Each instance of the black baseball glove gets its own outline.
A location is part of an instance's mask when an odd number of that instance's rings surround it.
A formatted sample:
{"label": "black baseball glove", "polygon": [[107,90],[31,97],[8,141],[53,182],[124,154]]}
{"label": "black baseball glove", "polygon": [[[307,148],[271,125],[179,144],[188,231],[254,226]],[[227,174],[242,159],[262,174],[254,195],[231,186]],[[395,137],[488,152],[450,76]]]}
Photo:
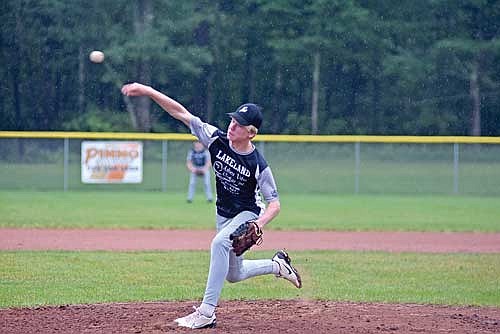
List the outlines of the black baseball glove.
{"label": "black baseball glove", "polygon": [[263,232],[255,221],[250,220],[240,225],[230,236],[230,240],[232,240],[233,251],[235,252],[236,256],[240,256],[255,244],[260,245],[262,242],[262,238]]}

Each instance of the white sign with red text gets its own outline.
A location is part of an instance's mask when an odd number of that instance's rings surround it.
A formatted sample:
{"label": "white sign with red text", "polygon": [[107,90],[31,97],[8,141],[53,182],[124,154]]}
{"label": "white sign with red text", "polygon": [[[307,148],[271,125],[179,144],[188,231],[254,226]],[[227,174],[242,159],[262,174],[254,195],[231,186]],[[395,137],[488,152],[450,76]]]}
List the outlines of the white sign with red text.
{"label": "white sign with red text", "polygon": [[83,183],[141,183],[143,171],[143,155],[141,142],[119,141],[83,141],[81,145],[81,179]]}

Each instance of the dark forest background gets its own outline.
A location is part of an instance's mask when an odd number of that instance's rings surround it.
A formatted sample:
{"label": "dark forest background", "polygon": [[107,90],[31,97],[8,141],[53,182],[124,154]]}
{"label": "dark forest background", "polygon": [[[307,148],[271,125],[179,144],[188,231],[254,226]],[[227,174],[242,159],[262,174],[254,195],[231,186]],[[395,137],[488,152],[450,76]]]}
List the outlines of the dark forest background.
{"label": "dark forest background", "polygon": [[[134,131],[145,132],[188,131],[178,122],[171,119],[149,100],[142,98],[125,99],[118,90],[123,83],[137,81],[151,85],[179,101],[204,120],[223,127],[227,124],[227,114],[244,102],[251,101],[263,105],[265,117],[262,133],[301,134],[433,135],[500,136],[500,1],[484,0],[330,0],[254,0],[240,1],[222,0],[200,1],[121,0],[105,1],[71,0],[3,0],[0,5],[1,44],[0,61],[0,130]],[[88,56],[91,50],[102,50],[107,57],[103,64],[90,63]]]}

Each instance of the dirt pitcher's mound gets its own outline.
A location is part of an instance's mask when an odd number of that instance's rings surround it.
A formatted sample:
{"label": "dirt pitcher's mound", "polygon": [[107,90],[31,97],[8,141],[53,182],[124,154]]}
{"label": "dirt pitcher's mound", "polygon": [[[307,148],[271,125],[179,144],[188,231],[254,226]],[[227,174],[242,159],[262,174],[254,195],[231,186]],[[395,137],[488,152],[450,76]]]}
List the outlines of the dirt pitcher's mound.
{"label": "dirt pitcher's mound", "polygon": [[[202,329],[199,333],[345,333],[351,334],[366,333],[500,333],[500,308],[456,307],[429,305],[305,301],[301,300],[281,301],[271,301],[232,301],[222,302],[217,312],[217,327],[213,329]],[[183,333],[191,330],[178,327],[171,320],[190,313],[195,302],[159,302],[155,303],[124,303],[31,308],[27,309],[0,309],[0,326],[3,334],[24,333]]]}

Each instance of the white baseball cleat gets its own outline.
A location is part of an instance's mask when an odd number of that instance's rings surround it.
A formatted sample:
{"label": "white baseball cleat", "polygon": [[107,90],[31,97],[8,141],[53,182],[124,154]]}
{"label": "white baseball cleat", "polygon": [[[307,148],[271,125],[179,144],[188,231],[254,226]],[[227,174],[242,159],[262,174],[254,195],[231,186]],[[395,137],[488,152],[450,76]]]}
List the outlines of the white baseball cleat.
{"label": "white baseball cleat", "polygon": [[194,312],[184,317],[175,319],[174,322],[176,322],[179,327],[185,327],[193,329],[210,328],[214,328],[216,325],[216,319],[215,312],[210,318],[200,313],[196,307],[192,307],[196,310]]}
{"label": "white baseball cleat", "polygon": [[278,263],[280,269],[278,274],[276,274],[276,277],[281,277],[289,281],[298,288],[301,288],[302,286],[301,278],[298,272],[291,264],[291,260],[286,251],[280,250],[273,256],[272,260]]}

